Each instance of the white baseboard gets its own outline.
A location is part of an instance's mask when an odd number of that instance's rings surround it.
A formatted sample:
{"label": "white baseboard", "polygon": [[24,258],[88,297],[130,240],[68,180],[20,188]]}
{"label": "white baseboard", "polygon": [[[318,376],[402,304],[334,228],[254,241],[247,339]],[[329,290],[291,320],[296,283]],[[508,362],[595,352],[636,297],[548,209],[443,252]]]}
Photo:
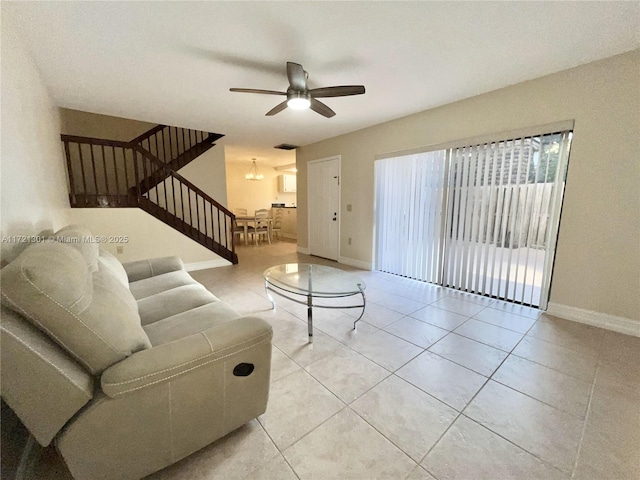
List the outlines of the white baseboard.
{"label": "white baseboard", "polygon": [[[350,258],[348,257],[338,256],[338,263],[344,264],[365,270],[372,270],[372,263]],[[310,251],[308,248],[297,246],[297,253],[308,255],[310,255]]]}
{"label": "white baseboard", "polygon": [[550,315],[610,330],[629,335],[640,337],[640,322],[626,318],[583,309],[575,307],[553,303],[549,302],[546,312]]}
{"label": "white baseboard", "polygon": [[339,263],[351,266],[365,270],[372,270],[372,266],[371,262],[367,262],[347,257],[339,256],[338,261]]}
{"label": "white baseboard", "polygon": [[185,264],[185,271],[195,271],[204,269],[215,268],[223,266],[233,265],[230,262],[220,257],[219,259],[208,261],[197,262]]}

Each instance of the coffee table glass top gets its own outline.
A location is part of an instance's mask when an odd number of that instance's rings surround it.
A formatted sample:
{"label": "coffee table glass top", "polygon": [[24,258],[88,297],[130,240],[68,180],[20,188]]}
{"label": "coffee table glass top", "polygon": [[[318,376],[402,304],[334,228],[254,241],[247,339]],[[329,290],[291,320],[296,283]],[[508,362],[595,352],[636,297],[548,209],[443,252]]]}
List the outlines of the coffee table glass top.
{"label": "coffee table glass top", "polygon": [[346,296],[361,293],[366,287],[364,281],[354,274],[335,268],[321,265],[292,263],[275,266],[268,269],[263,274],[266,281],[276,287],[294,293],[306,295],[333,297],[338,296]]}

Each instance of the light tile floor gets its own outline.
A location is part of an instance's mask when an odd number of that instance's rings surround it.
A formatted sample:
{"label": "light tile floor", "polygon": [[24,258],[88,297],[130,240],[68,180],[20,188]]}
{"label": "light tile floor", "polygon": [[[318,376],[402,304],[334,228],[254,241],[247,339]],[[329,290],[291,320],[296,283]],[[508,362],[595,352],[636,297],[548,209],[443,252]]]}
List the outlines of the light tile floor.
{"label": "light tile floor", "polygon": [[[293,262],[323,263],[347,270],[356,269],[296,253],[293,243],[277,242],[272,246],[239,248],[240,265],[193,272],[195,278],[241,313],[263,316],[274,328],[271,388],[267,412],[244,427],[152,477],[156,479],[434,479],[563,479],[640,479],[640,339],[544,315],[537,310],[471,295],[378,272],[357,271],[367,285],[367,310],[355,333],[351,327],[358,310],[314,310],[315,341],[307,344],[306,307],[276,297],[277,309],[273,311],[264,291],[262,272],[271,265]],[[66,478],[50,452],[36,468],[39,478]]]}

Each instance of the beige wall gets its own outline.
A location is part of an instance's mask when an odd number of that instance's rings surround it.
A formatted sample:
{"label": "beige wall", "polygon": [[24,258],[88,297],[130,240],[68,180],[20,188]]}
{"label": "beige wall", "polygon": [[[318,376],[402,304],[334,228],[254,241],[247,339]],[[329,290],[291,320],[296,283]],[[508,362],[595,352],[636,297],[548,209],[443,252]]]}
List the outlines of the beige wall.
{"label": "beige wall", "polygon": [[[69,214],[71,222],[85,225],[96,235],[125,235],[129,237],[129,244],[123,245],[124,253],[117,256],[122,262],[160,256],[175,255],[180,256],[185,263],[206,262],[225,262],[222,258],[141,210],[134,209],[71,209]],[[154,124],[133,120],[66,109],[61,109],[62,132],[66,134],[100,138],[112,140],[129,141],[156,126]],[[225,207],[227,202],[224,151],[222,145],[217,145],[181,169],[179,173]],[[115,245],[106,245],[106,248],[116,254]]]}
{"label": "beige wall", "polygon": [[[60,143],[60,121],[57,108],[53,103],[34,63],[7,21],[3,16],[1,32],[1,106],[0,198],[1,236],[32,235],[46,229],[56,229],[67,223],[69,206],[65,168]],[[18,249],[17,244],[2,242],[2,262],[9,261]]]}
{"label": "beige wall", "polygon": [[265,176],[264,180],[260,181],[249,181],[244,178],[249,171],[251,163],[227,162],[226,166],[227,178],[227,189],[229,209],[242,208],[246,208],[249,214],[253,214],[256,209],[267,208],[271,208],[271,203],[284,203],[288,206],[296,204],[297,198],[296,193],[282,193],[278,192],[278,176],[284,173],[291,174],[287,172],[278,171],[271,167],[258,164],[259,172]]}
{"label": "beige wall", "polygon": [[184,167],[179,170],[179,173],[213,198],[222,205],[227,207],[228,197],[227,193],[226,172],[225,155],[224,146],[217,145]]}
{"label": "beige wall", "polygon": [[[298,166],[298,246],[307,247],[306,161],[333,155],[342,155],[341,216],[340,255],[367,263],[372,262],[374,171],[374,156],[378,154],[572,119],[575,124],[550,302],[636,320],[640,320],[640,217],[639,210],[640,188],[640,50],[628,53],[516,85],[300,148],[297,153]],[[346,204],[353,204],[353,212],[346,212]],[[347,237],[352,237],[352,245],[347,244]]]}
{"label": "beige wall", "polygon": [[60,109],[61,123],[61,134],[74,135],[112,140],[128,142],[156,126],[156,124],[134,120],[62,108]]}
{"label": "beige wall", "polygon": [[[101,209],[92,208],[88,209],[71,209],[72,223],[84,225],[95,235],[107,237],[107,243],[102,244],[104,248],[114,254],[121,262],[175,255],[181,258],[184,263],[213,262],[217,265],[228,265],[228,262],[212,252],[138,208],[107,208]],[[108,242],[110,236],[124,236],[128,237],[126,242]],[[122,246],[123,253],[117,253],[117,246]]]}

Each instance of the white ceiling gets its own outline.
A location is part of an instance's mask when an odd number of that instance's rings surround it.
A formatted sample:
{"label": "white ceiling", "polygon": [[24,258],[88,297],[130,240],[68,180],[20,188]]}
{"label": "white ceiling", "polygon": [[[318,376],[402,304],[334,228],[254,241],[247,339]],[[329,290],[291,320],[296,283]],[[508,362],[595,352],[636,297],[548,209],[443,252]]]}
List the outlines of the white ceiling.
{"label": "white ceiling", "polygon": [[[41,71],[56,103],[64,107],[159,123],[199,128],[227,134],[223,141],[232,158],[254,157],[271,164],[291,163],[291,155],[271,148],[280,143],[304,145],[640,47],[640,2],[190,2],[3,2],[1,18],[16,26]],[[368,93],[361,96],[325,99],[337,115],[329,120],[313,112],[287,110],[271,118],[263,115],[281,101],[281,97],[228,92],[230,87],[286,90],[285,62],[300,62],[309,73],[310,88],[349,84],[365,84]]]}

